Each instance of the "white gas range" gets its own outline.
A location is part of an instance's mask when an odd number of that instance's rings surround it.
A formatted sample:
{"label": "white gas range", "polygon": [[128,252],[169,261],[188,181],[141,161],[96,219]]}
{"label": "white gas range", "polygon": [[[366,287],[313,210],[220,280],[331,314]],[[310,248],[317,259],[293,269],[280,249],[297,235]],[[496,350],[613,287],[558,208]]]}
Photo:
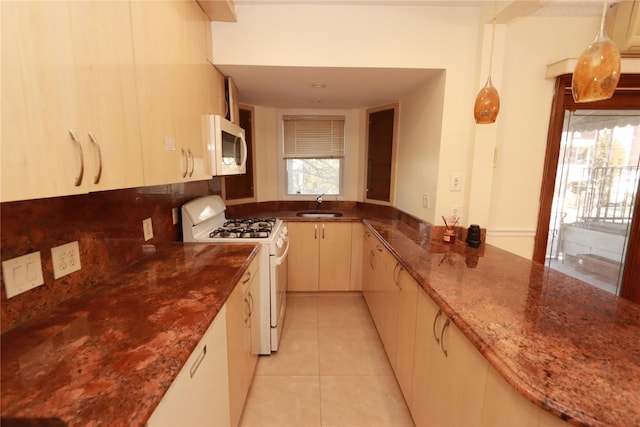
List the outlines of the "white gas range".
{"label": "white gas range", "polygon": [[287,274],[287,256],[289,245],[286,227],[281,219],[273,218],[233,219],[226,219],[225,214],[226,206],[220,196],[213,195],[196,198],[182,206],[182,225],[184,242],[237,243],[261,243],[261,249],[259,255],[259,297],[258,312],[260,336],[260,354],[268,354],[277,350],[283,327],[286,308]]}

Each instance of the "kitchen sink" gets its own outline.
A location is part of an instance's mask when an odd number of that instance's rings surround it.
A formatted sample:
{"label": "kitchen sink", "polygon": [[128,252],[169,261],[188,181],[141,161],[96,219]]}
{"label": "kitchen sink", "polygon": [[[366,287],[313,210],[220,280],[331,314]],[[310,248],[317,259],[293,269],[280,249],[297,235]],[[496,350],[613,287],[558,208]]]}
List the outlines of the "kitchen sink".
{"label": "kitchen sink", "polygon": [[332,218],[341,217],[344,215],[340,212],[324,211],[302,211],[304,212],[299,212],[295,215],[299,217],[316,218]]}

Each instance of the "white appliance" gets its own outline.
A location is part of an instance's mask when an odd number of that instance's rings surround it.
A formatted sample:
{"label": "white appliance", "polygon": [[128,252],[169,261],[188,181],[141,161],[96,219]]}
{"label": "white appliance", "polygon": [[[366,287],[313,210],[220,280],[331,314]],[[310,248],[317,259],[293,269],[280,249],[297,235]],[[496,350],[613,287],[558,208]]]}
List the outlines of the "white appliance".
{"label": "white appliance", "polygon": [[287,229],[282,220],[275,218],[225,219],[226,206],[220,196],[212,195],[195,199],[182,206],[182,225],[184,242],[237,243],[260,243],[261,247],[259,255],[259,296],[258,311],[260,338],[260,354],[268,354],[278,349],[279,341],[281,337],[286,309],[287,273],[287,257],[289,246]]}
{"label": "white appliance", "polygon": [[207,115],[206,170],[206,172],[212,176],[242,174],[246,173],[247,147],[244,130],[240,127],[223,117],[218,115]]}

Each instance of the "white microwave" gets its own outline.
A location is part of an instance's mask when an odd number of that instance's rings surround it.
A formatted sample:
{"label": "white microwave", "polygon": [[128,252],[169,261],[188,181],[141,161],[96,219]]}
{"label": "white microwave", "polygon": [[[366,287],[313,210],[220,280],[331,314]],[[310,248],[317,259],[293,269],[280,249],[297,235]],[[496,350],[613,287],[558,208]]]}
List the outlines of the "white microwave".
{"label": "white microwave", "polygon": [[242,174],[246,173],[247,147],[244,130],[240,127],[221,116],[217,115],[209,115],[207,122],[208,131],[206,160],[206,172],[212,176],[216,176]]}

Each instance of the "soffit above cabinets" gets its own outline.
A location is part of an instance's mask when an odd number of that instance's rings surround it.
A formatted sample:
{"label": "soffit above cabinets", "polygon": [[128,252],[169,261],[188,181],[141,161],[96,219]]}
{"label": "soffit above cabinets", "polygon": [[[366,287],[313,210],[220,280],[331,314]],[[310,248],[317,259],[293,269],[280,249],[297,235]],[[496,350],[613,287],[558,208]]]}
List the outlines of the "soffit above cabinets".
{"label": "soffit above cabinets", "polygon": [[[239,89],[240,101],[245,104],[284,108],[341,109],[364,108],[388,104],[397,101],[399,97],[407,94],[444,70],[434,69],[339,67],[254,66],[246,65],[226,65],[215,65],[222,74],[232,76]],[[317,83],[321,83],[324,87],[313,87]]]}
{"label": "soffit above cabinets", "polygon": [[[223,75],[232,76],[238,88],[240,102],[245,104],[284,108],[341,109],[374,107],[394,102],[444,71],[439,69],[316,67],[239,65],[217,63],[216,66]],[[239,0],[222,2],[197,0],[201,3],[225,3],[235,5],[239,12],[238,21],[243,20],[239,7],[274,5],[321,5],[329,7],[347,4],[367,6],[375,5],[401,7],[411,6],[477,8],[481,10],[481,19],[488,23],[492,20],[494,3],[489,0]],[[497,2],[497,22],[504,24],[529,16],[601,16],[603,0],[502,0]],[[322,83],[326,87],[319,89],[311,86],[315,83]],[[621,0],[608,0],[609,6]]]}

